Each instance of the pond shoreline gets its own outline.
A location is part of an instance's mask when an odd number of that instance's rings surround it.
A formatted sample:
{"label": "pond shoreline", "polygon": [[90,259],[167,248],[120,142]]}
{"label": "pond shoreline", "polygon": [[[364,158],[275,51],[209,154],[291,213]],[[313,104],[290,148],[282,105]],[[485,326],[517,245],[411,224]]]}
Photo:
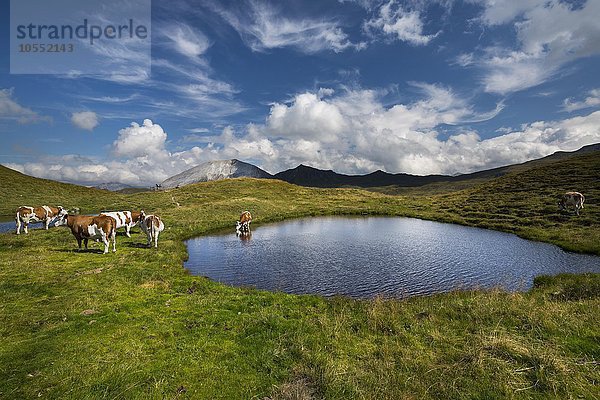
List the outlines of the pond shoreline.
{"label": "pond shoreline", "polygon": [[[333,216],[296,218],[253,227],[256,234],[239,246],[239,239],[232,230],[214,230],[212,234],[201,235],[185,241],[188,257],[184,266],[190,273],[205,276],[228,285],[255,287],[259,289],[280,290],[292,294],[315,294],[327,297],[340,294],[360,298],[382,295],[397,297],[417,296],[463,289],[489,289],[501,287],[508,291],[522,291],[530,288],[536,276],[564,273],[600,273],[600,257],[564,251],[555,245],[521,238],[511,233],[407,217],[391,216]],[[362,276],[360,271],[353,271],[351,265],[360,261],[365,272],[386,273],[391,277],[383,281],[377,277]],[[307,268],[321,278],[312,283],[313,275],[288,281],[286,274],[296,273]],[[408,278],[395,277],[399,271],[414,270],[414,265],[422,265],[426,268]],[[343,268],[343,275],[335,277],[329,273],[336,265]],[[305,249],[292,259],[287,255],[295,252],[297,247]],[[408,246],[418,257],[402,251]],[[527,265],[521,272],[513,266],[523,264]],[[347,237],[352,246],[348,248],[342,237]],[[269,256],[265,254],[261,246],[268,246]],[[361,246],[361,252],[353,253],[355,246]],[[327,266],[320,262],[323,257],[328,258]],[[470,252],[470,248],[478,248],[476,255]],[[273,279],[279,279],[278,286],[274,286]],[[353,273],[357,278],[348,280]],[[378,257],[383,251],[387,255]],[[366,253],[373,254],[364,259]]]}

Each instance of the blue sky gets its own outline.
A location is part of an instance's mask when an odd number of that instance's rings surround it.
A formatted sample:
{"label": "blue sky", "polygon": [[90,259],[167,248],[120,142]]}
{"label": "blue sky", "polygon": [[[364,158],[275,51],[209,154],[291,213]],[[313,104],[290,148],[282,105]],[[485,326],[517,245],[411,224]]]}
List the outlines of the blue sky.
{"label": "blue sky", "polygon": [[343,1],[252,1],[152,2],[151,70],[136,70],[134,53],[113,61],[130,75],[11,75],[9,54],[10,20],[7,1],[0,6],[2,61],[0,65],[0,164],[35,176],[90,185],[115,181],[139,186],[152,184],[207,160],[236,158],[253,163],[273,173],[302,163],[346,173],[364,173],[379,169],[390,172],[458,174],[539,158],[559,150],[571,151],[600,140],[600,0],[576,1],[537,0]]}

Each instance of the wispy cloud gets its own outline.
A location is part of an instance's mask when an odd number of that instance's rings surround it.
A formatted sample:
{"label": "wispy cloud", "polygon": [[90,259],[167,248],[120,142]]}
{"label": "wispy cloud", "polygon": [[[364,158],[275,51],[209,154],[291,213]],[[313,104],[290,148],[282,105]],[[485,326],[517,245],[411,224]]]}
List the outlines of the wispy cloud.
{"label": "wispy cloud", "polygon": [[553,78],[569,64],[578,59],[600,54],[600,26],[597,21],[597,17],[600,13],[600,1],[587,1],[579,7],[574,7],[570,3],[557,0],[546,1],[542,0],[529,0],[518,2],[502,2],[487,0],[473,0],[484,8],[478,21],[484,26],[494,30],[497,26],[514,23],[516,31],[517,46],[513,48],[495,47],[484,49],[476,64],[484,71],[483,84],[487,92],[505,94],[536,86]]}
{"label": "wispy cloud", "polygon": [[407,10],[395,0],[391,0],[379,7],[377,15],[363,23],[363,31],[373,37],[381,35],[387,39],[403,41],[415,46],[427,45],[432,40],[439,35],[439,32],[432,34],[425,34],[423,20],[420,12],[416,10]]}
{"label": "wispy cloud", "polygon": [[14,97],[14,88],[4,89],[0,89],[0,120],[14,120],[21,124],[43,122],[43,121],[47,122],[52,121],[50,117],[41,115],[27,107],[20,105]]}
{"label": "wispy cloud", "polygon": [[207,51],[211,44],[209,40],[202,32],[194,29],[185,23],[179,22],[162,28],[161,32],[163,36],[169,39],[170,45],[173,45],[177,52],[191,59],[196,60]]}
{"label": "wispy cloud", "polygon": [[562,107],[564,111],[571,112],[578,110],[595,107],[600,107],[600,88],[590,90],[587,94],[589,95],[586,98],[580,101],[577,101],[572,98],[568,98],[563,101],[563,105]]}
{"label": "wispy cloud", "polygon": [[253,51],[262,52],[272,49],[290,47],[304,53],[310,54],[325,51],[341,52],[350,49],[363,49],[365,44],[352,42],[336,21],[324,19],[293,17],[286,17],[276,6],[256,1],[249,0],[242,6],[238,7],[236,11],[228,10],[213,4],[214,10],[222,16],[224,20],[238,32],[242,39]]}

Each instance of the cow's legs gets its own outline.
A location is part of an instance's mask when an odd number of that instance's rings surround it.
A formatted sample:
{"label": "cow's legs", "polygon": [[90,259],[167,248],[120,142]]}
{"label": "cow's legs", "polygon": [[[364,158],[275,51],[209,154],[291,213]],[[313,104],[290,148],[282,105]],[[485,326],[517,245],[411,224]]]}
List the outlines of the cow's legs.
{"label": "cow's legs", "polygon": [[88,238],[85,238],[83,239],[84,241],[85,248],[87,251],[88,247]]}
{"label": "cow's legs", "polygon": [[151,233],[149,231],[147,234],[147,247],[151,247],[152,237]]}
{"label": "cow's legs", "polygon": [[130,227],[129,225],[125,225],[126,231],[126,236],[130,238],[131,237],[130,234]]}
{"label": "cow's legs", "polygon": [[104,243],[104,254],[108,253],[108,246],[109,244],[107,236],[105,233],[103,233],[101,239],[102,237],[102,243]]}
{"label": "cow's legs", "polygon": [[113,252],[116,252],[116,230],[114,230],[112,234],[113,248]]}
{"label": "cow's legs", "polygon": [[23,228],[25,234],[28,234],[28,222],[24,221],[24,225],[23,223],[24,228],[24,230]]}
{"label": "cow's legs", "polygon": [[159,234],[158,230],[156,233],[155,231],[154,242],[155,242],[155,246],[153,247],[157,248],[157,245]]}
{"label": "cow's legs", "polygon": [[78,237],[77,238],[78,246],[79,250],[81,250],[82,238]]}
{"label": "cow's legs", "polygon": [[20,219],[18,216],[16,219],[16,234],[19,235],[20,235],[21,223]]}
{"label": "cow's legs", "polygon": [[49,229],[49,225],[51,220],[50,218],[46,218],[45,221],[45,230],[48,230]]}

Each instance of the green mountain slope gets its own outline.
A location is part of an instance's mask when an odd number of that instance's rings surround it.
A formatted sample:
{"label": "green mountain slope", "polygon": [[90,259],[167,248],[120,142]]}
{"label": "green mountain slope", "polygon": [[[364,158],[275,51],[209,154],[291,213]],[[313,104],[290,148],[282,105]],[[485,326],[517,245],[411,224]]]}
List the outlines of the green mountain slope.
{"label": "green mountain slope", "polygon": [[14,217],[15,210],[21,206],[61,205],[65,207],[79,206],[82,213],[99,211],[103,207],[110,208],[125,205],[120,196],[107,191],[32,177],[0,165],[0,217]]}

